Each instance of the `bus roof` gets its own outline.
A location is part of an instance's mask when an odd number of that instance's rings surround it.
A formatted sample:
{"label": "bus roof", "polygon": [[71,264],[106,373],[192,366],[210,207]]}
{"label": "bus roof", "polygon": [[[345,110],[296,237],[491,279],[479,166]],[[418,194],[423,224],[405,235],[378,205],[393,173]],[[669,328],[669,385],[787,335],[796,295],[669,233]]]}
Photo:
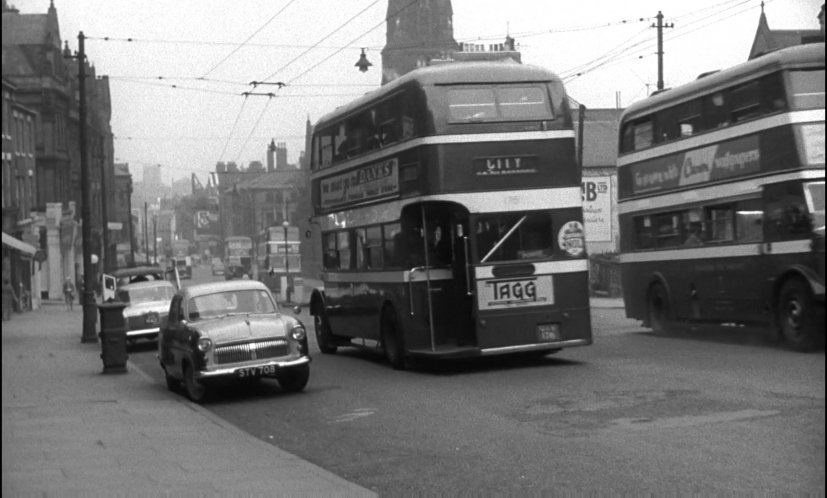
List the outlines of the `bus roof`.
{"label": "bus roof", "polygon": [[321,117],[316,123],[316,127],[362,108],[365,104],[380,100],[384,97],[392,94],[400,88],[414,82],[420,87],[447,84],[461,84],[525,82],[548,81],[558,82],[562,81],[556,74],[542,67],[522,64],[514,62],[489,61],[487,62],[453,62],[424,67],[413,70],[371,92],[348,103]]}
{"label": "bus roof", "polygon": [[708,91],[713,91],[718,88],[722,89],[735,84],[740,80],[748,80],[754,75],[769,73],[774,70],[790,67],[824,67],[825,55],[825,42],[794,46],[774,51],[756,58],[716,72],[709,73],[693,81],[662,92],[632,104],[621,114],[621,122],[643,115],[660,108],[694,98]]}

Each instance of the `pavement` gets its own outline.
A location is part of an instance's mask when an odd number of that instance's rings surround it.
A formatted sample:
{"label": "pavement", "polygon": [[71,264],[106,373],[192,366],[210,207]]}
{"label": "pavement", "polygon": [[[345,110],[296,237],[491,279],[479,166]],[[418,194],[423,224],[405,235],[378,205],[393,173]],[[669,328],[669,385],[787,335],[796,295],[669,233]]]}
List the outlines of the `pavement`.
{"label": "pavement", "polygon": [[38,311],[14,313],[11,320],[2,323],[2,496],[323,496],[362,497],[376,494],[296,456],[252,436],[179,395],[172,393],[127,361],[126,373],[103,373],[100,342],[82,343],[82,313],[79,306],[69,313],[60,302],[46,302]]}
{"label": "pavement", "polygon": [[[210,496],[242,495],[249,496],[377,496],[372,492],[278,448],[245,432],[177,394],[172,393],[128,361],[125,373],[103,373],[100,342],[82,343],[82,314],[80,306],[67,313],[62,302],[45,301],[39,310],[15,314],[2,327],[2,496],[172,496],[187,495]],[[592,296],[591,305],[596,308],[623,308],[623,299]]]}

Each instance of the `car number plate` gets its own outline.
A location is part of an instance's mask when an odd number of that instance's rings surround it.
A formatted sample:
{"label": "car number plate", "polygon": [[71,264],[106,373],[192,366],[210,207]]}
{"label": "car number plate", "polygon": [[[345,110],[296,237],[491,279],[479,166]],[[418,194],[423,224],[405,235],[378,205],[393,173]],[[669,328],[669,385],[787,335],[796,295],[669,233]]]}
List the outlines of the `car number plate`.
{"label": "car number plate", "polygon": [[259,377],[274,374],[278,368],[274,365],[266,365],[262,366],[241,368],[235,371],[237,377],[242,378],[246,378]]}
{"label": "car number plate", "polygon": [[540,342],[550,342],[559,341],[561,338],[560,328],[559,324],[555,323],[549,324],[538,324],[537,329],[537,340]]}

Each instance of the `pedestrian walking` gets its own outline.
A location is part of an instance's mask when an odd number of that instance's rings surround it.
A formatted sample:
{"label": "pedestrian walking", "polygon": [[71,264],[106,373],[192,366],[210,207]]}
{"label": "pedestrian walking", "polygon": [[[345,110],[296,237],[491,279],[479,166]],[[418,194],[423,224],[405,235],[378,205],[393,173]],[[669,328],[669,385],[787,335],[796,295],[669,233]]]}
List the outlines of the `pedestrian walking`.
{"label": "pedestrian walking", "polygon": [[9,280],[6,277],[3,281],[2,292],[2,319],[6,320],[10,319],[14,303],[16,303],[18,299],[13,286]]}
{"label": "pedestrian walking", "polygon": [[73,302],[76,289],[70,277],[67,276],[64,283],[63,287],[63,291],[66,305],[66,311],[73,311]]}

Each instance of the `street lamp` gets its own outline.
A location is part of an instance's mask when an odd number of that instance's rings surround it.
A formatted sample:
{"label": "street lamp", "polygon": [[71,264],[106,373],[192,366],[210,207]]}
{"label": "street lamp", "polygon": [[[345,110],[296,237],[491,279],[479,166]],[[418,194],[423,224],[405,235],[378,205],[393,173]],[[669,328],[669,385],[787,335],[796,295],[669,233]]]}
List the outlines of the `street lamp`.
{"label": "street lamp", "polygon": [[288,234],[289,222],[285,220],[282,225],[284,232],[285,266],[285,284],[286,282],[285,292],[286,302],[290,304],[290,286],[289,263],[289,257]]}
{"label": "street lamp", "polygon": [[78,63],[78,82],[79,100],[78,105],[81,178],[81,206],[84,280],[82,298],[83,324],[81,342],[87,343],[97,342],[96,329],[97,318],[94,291],[96,280],[92,258],[91,207],[91,195],[89,187],[89,165],[88,161],[86,127],[87,129],[85,81],[85,36],[81,30],[78,35],[78,50],[73,56],[68,47],[68,41],[65,45],[63,56],[68,59],[76,59]]}

